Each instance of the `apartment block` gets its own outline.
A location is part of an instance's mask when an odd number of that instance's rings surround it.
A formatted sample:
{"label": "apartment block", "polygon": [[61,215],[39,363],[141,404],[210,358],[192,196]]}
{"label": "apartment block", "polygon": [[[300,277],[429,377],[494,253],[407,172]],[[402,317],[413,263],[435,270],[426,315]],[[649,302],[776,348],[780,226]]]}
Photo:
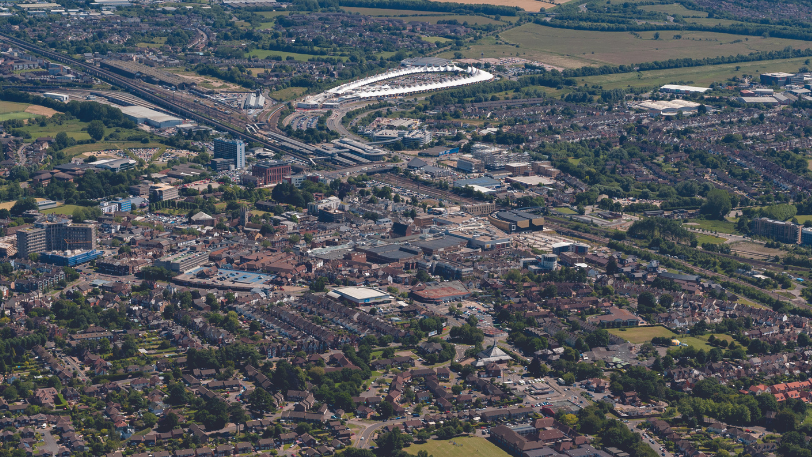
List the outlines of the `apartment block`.
{"label": "apartment block", "polygon": [[761,217],[752,220],[752,231],[754,235],[768,238],[785,243],[793,244],[797,244],[801,242],[801,226],[790,222],[778,221]]}

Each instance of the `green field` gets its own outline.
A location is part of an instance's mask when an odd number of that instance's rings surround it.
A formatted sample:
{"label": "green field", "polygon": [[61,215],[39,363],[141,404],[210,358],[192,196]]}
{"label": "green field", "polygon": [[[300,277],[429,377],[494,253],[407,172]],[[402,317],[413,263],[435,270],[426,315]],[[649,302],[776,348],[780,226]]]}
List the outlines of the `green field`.
{"label": "green field", "polygon": [[410,454],[415,455],[422,450],[427,451],[430,456],[437,457],[509,457],[509,454],[489,441],[484,438],[478,437],[458,437],[450,440],[430,440],[423,444],[414,444],[404,450]]}
{"label": "green field", "polygon": [[438,14],[436,12],[426,11],[408,10],[396,9],[376,8],[354,7],[343,7],[342,9],[348,12],[371,16],[379,16],[383,17],[387,16],[391,17],[402,16],[416,16],[425,15],[429,16]]}
{"label": "green field", "polygon": [[694,17],[705,18],[708,16],[707,12],[691,10],[678,3],[672,4],[648,5],[640,6],[642,10],[662,13],[670,15],[679,15],[685,18]]}
{"label": "green field", "polygon": [[255,12],[255,14],[263,16],[267,18],[274,18],[278,16],[291,14],[287,11],[263,11],[261,12]]}
{"label": "green field", "polygon": [[293,99],[305,93],[307,89],[302,87],[290,87],[283,89],[279,90],[269,93],[269,96],[277,100],[285,101]]}
{"label": "green field", "polygon": [[677,334],[666,328],[661,326],[652,326],[650,327],[640,327],[626,328],[624,331],[618,328],[608,329],[609,333],[624,339],[634,344],[639,344],[651,341],[653,337],[661,337],[674,338]]}
{"label": "green field", "polygon": [[44,214],[53,214],[72,215],[75,210],[79,208],[84,208],[76,205],[64,205],[59,207],[41,211]]}
{"label": "green field", "polygon": [[803,224],[805,222],[809,220],[812,220],[812,215],[796,215],[795,217],[797,220],[799,224]]}
{"label": "green field", "polygon": [[[658,87],[662,85],[681,81],[700,86],[706,87],[715,82],[721,82],[733,77],[745,74],[758,74],[770,71],[779,71],[796,72],[808,58],[796,58],[743,63],[693,67],[640,72],[625,73],[579,78],[579,84],[598,85],[605,89],[611,89],[633,87]],[[541,88],[549,93],[551,88]]]}
{"label": "green field", "polygon": [[65,132],[68,136],[73,138],[78,141],[90,139],[90,136],[84,131],[82,129],[86,128],[87,124],[75,119],[74,120],[66,121],[59,125],[50,124],[45,127],[41,127],[37,124],[24,127],[24,130],[30,133],[32,138],[29,141],[33,142],[37,137],[54,137],[61,132]]}
{"label": "green field", "polygon": [[555,208],[554,211],[559,213],[562,214],[572,215],[573,214],[577,214],[577,212],[567,207],[558,207],[560,208]]}
{"label": "green field", "polygon": [[0,101],[0,121],[20,119],[27,119],[36,117],[36,115],[25,111],[30,105],[23,103]]}
{"label": "green field", "polygon": [[[710,334],[697,337],[690,336],[676,337],[679,341],[697,349],[700,349],[708,351],[713,347],[707,343]],[[726,335],[714,335],[718,339],[723,339],[729,342],[733,340],[732,336]]]}
{"label": "green field", "polygon": [[697,234],[696,236],[698,244],[701,245],[706,243],[715,244],[723,244],[726,240],[722,238],[711,235],[701,234]]}
{"label": "green field", "polygon": [[734,222],[728,221],[695,219],[689,223],[692,224],[688,227],[703,229],[708,231],[731,234],[735,232],[735,226]]}
{"label": "green field", "polygon": [[454,41],[448,38],[436,36],[431,36],[425,37],[425,36],[420,38],[424,39],[423,40],[431,43],[435,43],[440,42],[443,44],[448,43]]}
{"label": "green field", "polygon": [[[307,61],[310,59],[318,56],[314,55],[288,52],[271,50],[254,49],[248,53],[248,57],[255,57],[263,59],[272,56],[281,56],[283,60],[287,60],[289,56],[298,61]],[[337,56],[330,56],[346,61],[347,57]]]}
{"label": "green field", "polygon": [[[661,32],[658,40],[653,39],[655,32],[639,32],[640,39],[626,32],[606,32],[563,29],[528,23],[498,34],[500,38],[485,37],[461,52],[464,56],[470,58],[479,58],[481,54],[492,58],[516,56],[567,68],[573,68],[588,65],[619,65],[680,58],[698,58],[744,54],[758,51],[781,50],[788,46],[800,49],[809,48],[809,42],[774,38],[752,37],[742,35],[689,31]],[[441,53],[439,57],[452,58],[454,52]],[[673,39],[678,33],[683,39]]]}

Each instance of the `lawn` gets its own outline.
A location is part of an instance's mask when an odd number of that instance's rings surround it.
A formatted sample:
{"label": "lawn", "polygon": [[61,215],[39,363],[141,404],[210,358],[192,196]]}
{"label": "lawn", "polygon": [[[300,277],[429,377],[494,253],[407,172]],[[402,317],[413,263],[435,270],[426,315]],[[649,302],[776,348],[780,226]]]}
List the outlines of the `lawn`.
{"label": "lawn", "polygon": [[284,89],[279,90],[269,93],[269,96],[274,99],[277,100],[285,101],[293,99],[305,93],[307,89],[302,87],[289,87]]}
{"label": "lawn", "polygon": [[23,103],[0,101],[0,121],[20,119],[28,119],[33,118],[39,115],[47,115],[49,116],[56,112],[52,109],[36,105],[31,105]]}
{"label": "lawn", "polygon": [[567,215],[573,214],[577,214],[577,212],[567,207],[561,207],[559,208],[555,208],[554,211],[559,213],[562,214],[569,214]]}
{"label": "lawn", "polygon": [[508,457],[509,454],[489,441],[484,438],[478,437],[460,437],[449,440],[430,440],[423,444],[414,444],[404,450],[410,454],[415,455],[422,450],[426,450],[430,456],[437,457]]}
{"label": "lawn", "polygon": [[83,207],[75,205],[63,205],[59,207],[41,211],[44,214],[53,214],[72,215],[75,210]]}
{"label": "lawn", "polygon": [[639,344],[651,341],[654,337],[663,337],[672,338],[676,337],[676,334],[670,330],[662,326],[653,326],[649,327],[641,327],[627,328],[624,330],[618,328],[608,329],[609,333],[624,339],[634,344]]}
{"label": "lawn", "polygon": [[[281,56],[283,60],[289,60],[288,57],[292,57],[293,60],[302,61],[307,61],[310,59],[318,56],[314,55],[288,52],[271,50],[254,49],[248,55],[251,57],[256,57],[264,59],[270,56]],[[336,56],[331,56],[345,61],[348,57]],[[206,78],[210,78],[207,75]]]}
{"label": "lawn", "polygon": [[809,220],[812,220],[812,215],[796,215],[795,217],[798,221],[799,224],[803,224],[805,222]]}
{"label": "lawn", "polygon": [[425,36],[420,38],[424,39],[423,40],[428,42],[433,43],[441,42],[441,44],[445,44],[454,41],[448,38],[436,36]]}
{"label": "lawn", "polygon": [[[636,33],[640,38],[626,32],[605,32],[563,29],[528,23],[498,34],[503,43],[491,37],[480,40],[462,52],[465,57],[479,58],[482,53],[492,58],[516,56],[568,68],[580,67],[586,65],[618,65],[689,57],[698,58],[744,54],[760,51],[781,50],[788,46],[799,49],[809,48],[808,42],[803,41],[695,31],[661,32],[659,39],[655,40],[653,31]],[[449,58],[453,56],[453,51],[439,56]],[[673,39],[674,35],[681,35],[682,39]]]}
{"label": "lawn", "polygon": [[706,243],[715,244],[723,244],[726,240],[722,238],[711,235],[701,234],[697,234],[696,236],[698,244],[701,245]]}
{"label": "lawn", "polygon": [[267,18],[274,18],[278,16],[291,14],[287,11],[262,11],[260,12],[256,12],[254,13],[263,16]]}
{"label": "lawn", "polygon": [[39,124],[27,126],[22,129],[31,134],[31,139],[28,141],[33,142],[36,138],[43,137],[54,137],[61,132],[65,132],[68,136],[73,138],[78,141],[90,139],[90,136],[83,130],[88,125],[76,119],[68,121],[64,121],[61,125],[49,124],[45,127],[40,127]]}
{"label": "lawn", "polygon": [[717,220],[710,220],[696,219],[691,221],[690,227],[695,228],[700,228],[708,231],[731,234],[735,232],[735,224],[732,222],[727,220],[723,221]]}
{"label": "lawn", "polygon": [[[676,337],[679,341],[697,349],[708,351],[713,347],[707,342],[710,334],[697,337],[692,336],[688,336]],[[718,339],[723,339],[729,342],[733,340],[732,336],[726,335],[714,335]]]}

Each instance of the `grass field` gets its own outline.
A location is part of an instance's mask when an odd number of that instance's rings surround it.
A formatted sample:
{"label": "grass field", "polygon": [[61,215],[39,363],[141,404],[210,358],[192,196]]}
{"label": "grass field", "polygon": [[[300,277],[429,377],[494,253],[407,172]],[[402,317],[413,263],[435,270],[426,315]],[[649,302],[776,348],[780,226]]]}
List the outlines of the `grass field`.
{"label": "grass field", "polygon": [[65,132],[68,136],[73,138],[78,141],[91,139],[90,137],[86,132],[82,130],[87,124],[75,119],[63,123],[62,125],[54,125],[50,124],[45,127],[41,127],[38,125],[32,125],[24,127],[24,130],[30,133],[32,138],[29,141],[33,142],[37,137],[54,137],[61,132]]}
{"label": "grass field", "polygon": [[404,450],[410,454],[415,455],[422,450],[426,450],[430,456],[437,457],[508,457],[509,454],[489,441],[484,438],[478,437],[460,437],[450,440],[430,440],[423,444],[412,445]]}
{"label": "grass field", "polygon": [[698,219],[694,220],[691,220],[690,227],[695,228],[699,228],[710,231],[722,233],[726,233],[731,234],[735,232],[735,224],[732,222],[727,220],[723,221],[717,220],[707,220]]}
{"label": "grass field", "polygon": [[436,0],[442,2],[450,2],[468,4],[485,4],[503,6],[515,6],[529,12],[538,12],[562,4],[567,3],[567,1],[553,0],[555,3],[542,2],[535,0]]}
{"label": "grass field", "polygon": [[803,224],[805,222],[809,220],[812,220],[812,215],[797,215],[794,217],[798,220],[799,224]]}
{"label": "grass field", "polygon": [[277,100],[285,101],[293,99],[301,95],[306,92],[306,88],[300,87],[289,87],[284,89],[279,90],[269,93],[270,97]]}
{"label": "grass field", "polygon": [[37,105],[31,105],[23,103],[0,101],[0,121],[19,119],[28,119],[33,118],[39,115],[46,115],[50,117],[55,111],[49,108]]}
{"label": "grass field", "polygon": [[698,244],[701,245],[705,243],[716,244],[723,244],[726,240],[722,238],[711,235],[701,234],[697,234],[696,236]]}
{"label": "grass field", "polygon": [[627,328],[625,331],[617,328],[607,330],[613,335],[617,336],[635,344],[639,344],[651,341],[653,337],[663,337],[672,338],[676,337],[676,334],[667,328],[660,326],[654,326],[650,327],[641,327]]}
{"label": "grass field", "polygon": [[672,4],[648,5],[640,6],[641,10],[663,13],[670,15],[679,15],[685,18],[693,17],[704,18],[708,16],[707,12],[691,10],[678,3]]}
{"label": "grass field", "polygon": [[448,38],[435,36],[431,36],[425,37],[425,36],[420,38],[424,39],[423,40],[431,43],[435,43],[440,42],[443,44],[454,41]]}
{"label": "grass field", "polygon": [[75,205],[64,205],[59,207],[41,211],[44,214],[53,214],[72,215],[75,210],[83,207]]}
{"label": "grass field", "polygon": [[357,13],[370,16],[408,16],[431,15],[436,15],[438,12],[411,10],[378,8],[352,7],[343,7],[342,9],[351,13]]}
{"label": "grass field", "polygon": [[[688,336],[678,337],[679,341],[697,349],[700,349],[708,351],[713,347],[707,342],[710,336],[710,334],[699,336],[700,337]],[[732,336],[726,335],[715,335],[716,339],[723,339],[729,342],[733,340]]]}
{"label": "grass field", "polygon": [[[248,56],[253,57],[257,57],[262,59],[266,58],[270,56],[281,56],[283,60],[288,60],[289,55],[293,60],[302,61],[307,61],[312,58],[318,56],[307,54],[295,53],[280,51],[255,49],[248,53]],[[348,58],[339,56],[333,56],[342,60],[346,60]],[[205,78],[209,78],[208,76]]]}
{"label": "grass field", "polygon": [[[734,76],[740,76],[744,74],[758,74],[771,71],[797,72],[799,68],[804,66],[805,58],[776,60],[684,68],[606,75],[593,77],[579,78],[579,84],[598,85],[606,89],[611,89],[633,87],[658,87],[662,85],[681,81],[686,82],[690,80],[691,84],[706,87],[715,82],[722,82]],[[549,93],[551,88],[541,88]]]}
{"label": "grass field", "polygon": [[257,12],[253,13],[255,14],[266,17],[267,18],[274,18],[278,16],[291,14],[287,11],[263,11],[261,12]]}
{"label": "grass field", "polygon": [[559,208],[555,208],[554,211],[563,214],[571,215],[572,214],[577,214],[575,210],[574,212],[571,208],[565,207],[561,207]]}
{"label": "grass field", "polygon": [[[532,23],[527,23],[499,34],[503,43],[492,37],[486,37],[462,51],[464,57],[479,58],[481,53],[488,57],[518,56],[558,66],[572,68],[586,65],[625,64],[690,57],[697,58],[746,54],[757,51],[780,50],[788,46],[800,49],[808,49],[809,43],[805,41],[705,32],[682,31],[673,33],[661,31],[659,40],[653,39],[655,32],[639,32],[640,39],[626,32],[606,32],[560,29]],[[453,56],[453,51],[439,56],[449,58]],[[679,33],[683,39],[673,39]]]}

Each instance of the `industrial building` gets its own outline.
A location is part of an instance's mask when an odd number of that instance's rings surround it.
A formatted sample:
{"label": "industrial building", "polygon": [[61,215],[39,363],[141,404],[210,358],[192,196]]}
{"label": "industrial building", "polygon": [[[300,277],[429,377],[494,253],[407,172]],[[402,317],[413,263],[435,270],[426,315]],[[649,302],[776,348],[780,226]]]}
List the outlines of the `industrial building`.
{"label": "industrial building", "polygon": [[240,140],[228,140],[220,138],[214,140],[214,158],[220,158],[230,160],[235,169],[241,169],[245,168],[245,143]]}
{"label": "industrial building", "polygon": [[100,203],[100,207],[103,213],[128,212],[132,211],[132,201],[128,199],[119,198],[113,201],[105,201]]}
{"label": "industrial building", "polygon": [[177,273],[185,273],[208,262],[209,255],[209,251],[191,252],[187,251],[162,257],[154,262],[154,266],[163,268],[169,271]]}
{"label": "industrial building", "polygon": [[167,184],[156,184],[150,186],[149,191],[151,201],[158,201],[173,200],[179,198],[179,194],[177,188]]}
{"label": "industrial building", "polygon": [[179,118],[154,110],[140,106],[126,106],[119,108],[125,116],[137,124],[145,124],[155,128],[167,128],[177,126],[183,124],[183,120]]}
{"label": "industrial building", "polygon": [[792,244],[797,244],[801,242],[801,226],[790,222],[778,221],[762,217],[751,220],[751,225],[753,235],[769,238],[780,242]]}
{"label": "industrial building", "polygon": [[543,230],[544,220],[542,216],[518,210],[502,211],[496,212],[488,216],[489,222],[496,227],[506,232],[511,233],[518,231],[535,230]]}
{"label": "industrial building", "polygon": [[65,94],[57,93],[52,93],[48,92],[50,93],[43,93],[43,97],[60,101],[64,103],[66,103],[70,100],[69,95]]}
{"label": "industrial building", "polygon": [[260,109],[264,108],[265,101],[265,97],[259,93],[252,93],[248,96],[247,96],[243,103],[243,109]]}
{"label": "industrial building", "polygon": [[454,187],[459,188],[464,188],[470,186],[476,186],[483,187],[489,189],[495,189],[501,186],[501,181],[486,177],[482,177],[480,178],[462,179],[454,181]]}
{"label": "industrial building", "polygon": [[783,86],[788,84],[792,79],[795,75],[791,73],[779,72],[772,73],[766,73],[760,75],[760,80],[761,84],[771,86]]}
{"label": "industrial building", "polygon": [[44,252],[39,255],[39,261],[60,266],[74,266],[86,263],[101,257],[104,253],[103,251],[94,250],[86,251],[74,251],[69,250],[65,251],[60,251]]}
{"label": "industrial building", "polygon": [[335,289],[327,294],[327,295],[333,298],[346,300],[357,305],[382,304],[392,302],[392,297],[386,293],[373,288],[363,287],[346,287]]}
{"label": "industrial building", "polygon": [[662,92],[669,93],[684,94],[701,93],[703,94],[711,90],[710,88],[690,86],[670,84],[668,84],[661,87],[660,90]]}
{"label": "industrial building", "polygon": [[275,184],[282,182],[284,177],[291,175],[291,167],[289,163],[281,161],[264,161],[255,163],[252,167],[251,174],[256,177],[261,181],[262,185]]}
{"label": "industrial building", "polygon": [[85,224],[72,224],[68,219],[54,219],[38,221],[33,228],[19,230],[16,234],[18,257],[25,258],[32,253],[40,253],[48,251],[83,250],[94,250],[96,246],[96,226]]}
{"label": "industrial building", "polygon": [[640,102],[635,105],[636,108],[646,110],[653,115],[673,116],[680,113],[685,114],[693,114],[697,112],[700,105],[699,103],[678,99],[672,100],[648,100]]}
{"label": "industrial building", "polygon": [[561,243],[557,243],[552,245],[552,253],[558,255],[565,252],[570,252],[583,255],[587,254],[589,248],[587,245],[578,243],[563,242]]}

